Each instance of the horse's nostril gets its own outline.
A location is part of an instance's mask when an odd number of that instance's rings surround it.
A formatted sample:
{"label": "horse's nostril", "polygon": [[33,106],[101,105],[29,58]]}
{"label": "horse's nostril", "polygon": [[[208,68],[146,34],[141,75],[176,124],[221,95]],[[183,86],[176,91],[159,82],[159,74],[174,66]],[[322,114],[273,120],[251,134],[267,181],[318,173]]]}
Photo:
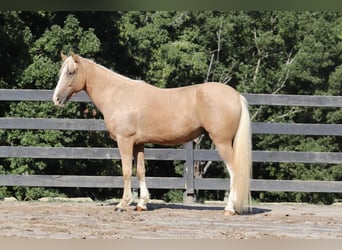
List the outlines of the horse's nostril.
{"label": "horse's nostril", "polygon": [[54,95],[52,99],[55,105],[60,105],[61,101],[61,97],[57,95]]}

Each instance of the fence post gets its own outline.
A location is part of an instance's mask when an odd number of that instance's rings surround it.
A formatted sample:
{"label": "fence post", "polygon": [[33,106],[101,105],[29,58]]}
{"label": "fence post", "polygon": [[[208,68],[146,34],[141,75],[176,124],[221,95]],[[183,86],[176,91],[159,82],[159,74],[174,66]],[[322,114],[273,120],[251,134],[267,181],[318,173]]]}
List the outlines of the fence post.
{"label": "fence post", "polygon": [[185,191],[183,197],[183,202],[186,204],[190,204],[194,203],[195,199],[194,188],[194,156],[193,141],[191,141],[183,145],[185,152],[186,156],[186,160],[184,166]]}

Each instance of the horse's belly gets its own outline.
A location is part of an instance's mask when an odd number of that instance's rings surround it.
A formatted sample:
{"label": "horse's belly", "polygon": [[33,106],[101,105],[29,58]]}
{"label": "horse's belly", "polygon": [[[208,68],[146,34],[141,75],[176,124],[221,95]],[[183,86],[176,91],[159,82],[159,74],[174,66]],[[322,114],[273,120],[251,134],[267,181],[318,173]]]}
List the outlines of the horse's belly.
{"label": "horse's belly", "polygon": [[196,128],[186,129],[178,126],[176,130],[174,127],[166,126],[162,128],[158,128],[150,129],[144,133],[139,136],[140,138],[140,143],[150,143],[164,145],[177,145],[185,143],[196,138],[205,132],[203,128],[199,127],[200,128]]}

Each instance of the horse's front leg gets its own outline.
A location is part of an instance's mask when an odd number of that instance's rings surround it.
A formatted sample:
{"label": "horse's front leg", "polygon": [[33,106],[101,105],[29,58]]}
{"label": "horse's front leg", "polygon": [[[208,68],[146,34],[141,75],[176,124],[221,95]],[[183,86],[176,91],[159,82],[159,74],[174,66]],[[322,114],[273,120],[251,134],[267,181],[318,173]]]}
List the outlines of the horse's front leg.
{"label": "horse's front leg", "polygon": [[124,211],[130,204],[133,200],[132,201],[131,182],[132,169],[133,149],[133,142],[128,138],[118,138],[118,140],[117,140],[121,158],[122,165],[122,169],[124,184],[123,196],[120,202],[116,207],[116,211]]}
{"label": "horse's front leg", "polygon": [[140,145],[136,145],[134,148],[134,156],[136,161],[137,169],[137,176],[139,180],[140,192],[140,198],[136,208],[137,211],[142,211],[147,209],[146,205],[149,200],[149,193],[146,185],[145,178],[145,173],[144,152],[144,145],[142,144]]}

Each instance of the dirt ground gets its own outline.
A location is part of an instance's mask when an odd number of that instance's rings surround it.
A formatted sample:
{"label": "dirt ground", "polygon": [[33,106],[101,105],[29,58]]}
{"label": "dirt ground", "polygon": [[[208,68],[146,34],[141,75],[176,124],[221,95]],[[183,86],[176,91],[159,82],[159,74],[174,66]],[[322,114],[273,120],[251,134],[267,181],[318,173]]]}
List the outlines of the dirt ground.
{"label": "dirt ground", "polygon": [[342,207],[340,203],[328,206],[317,205],[280,203],[255,204],[251,215],[227,216],[223,215],[223,205],[206,205],[200,204],[192,205],[151,203],[147,212],[135,212],[132,207],[124,212],[115,212],[113,204],[96,202],[63,202],[59,201],[47,202],[12,202],[0,201],[0,239],[118,239],[123,238],[146,239],[280,239],[296,238],[301,239],[331,239],[342,238]]}

